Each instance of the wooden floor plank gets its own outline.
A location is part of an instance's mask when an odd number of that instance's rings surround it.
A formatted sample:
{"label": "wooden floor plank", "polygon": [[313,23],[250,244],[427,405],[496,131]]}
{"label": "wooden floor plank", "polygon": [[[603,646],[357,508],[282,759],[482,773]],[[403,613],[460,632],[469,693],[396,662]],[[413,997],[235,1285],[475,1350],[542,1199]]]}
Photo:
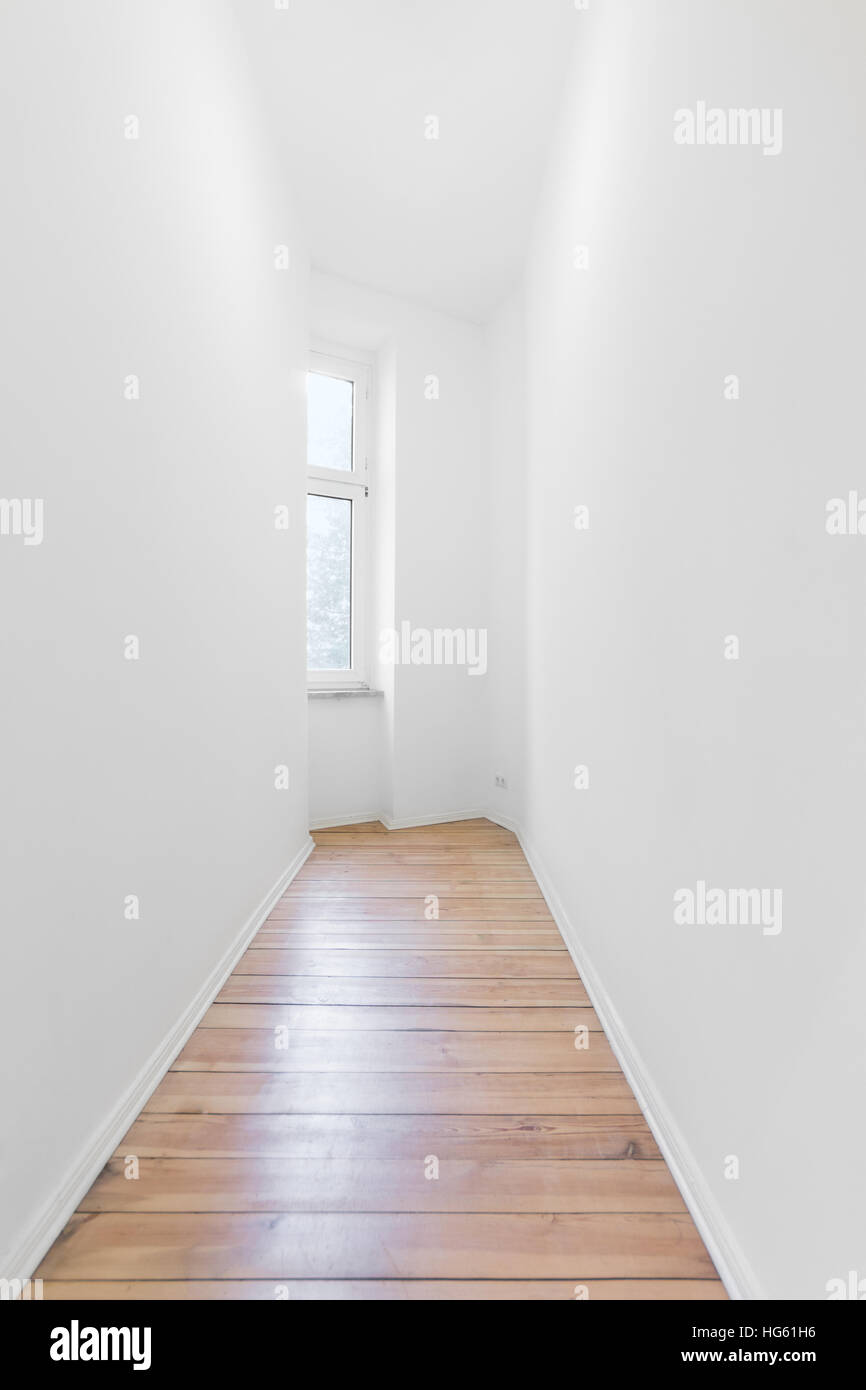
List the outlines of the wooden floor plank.
{"label": "wooden floor plank", "polygon": [[351,922],[344,925],[333,923],[265,926],[260,931],[249,949],[266,949],[270,948],[366,950],[382,949],[395,950],[480,950],[484,951],[547,950],[566,951],[558,932],[541,930],[525,932],[519,929],[502,932],[489,927],[481,930],[465,929],[427,929],[414,925],[394,926],[384,931],[378,923],[366,926]]}
{"label": "wooden floor plank", "polygon": [[301,1214],[245,1213],[78,1213],[74,1216],[37,1271],[37,1278],[176,1278],[508,1278],[519,1268],[524,1278],[713,1278],[716,1274],[690,1217],[682,1214],[405,1214],[377,1213]]}
{"label": "wooden floor plank", "polygon": [[[349,978],[235,973],[227,981],[217,998],[219,1003],[271,1003],[305,1005],[360,1006],[407,1006],[418,1005],[480,1007],[492,1005],[503,1007],[522,1007],[584,1006],[589,1004],[589,996],[577,975],[570,979],[483,978],[477,979],[450,978],[376,977]],[[254,957],[246,962],[248,971],[256,963]]]}
{"label": "wooden floor plank", "polygon": [[492,1300],[725,1298],[724,1289],[621,1069],[515,835],[488,821],[477,819],[389,832],[380,821],[313,831],[316,848],[277,904],[37,1271],[46,1298]]}
{"label": "wooden floor plank", "polygon": [[392,848],[390,839],[381,846],[369,846],[360,848],[342,847],[331,848],[317,847],[307,862],[311,868],[319,869],[327,865],[351,866],[352,870],[389,865],[402,868],[409,866],[445,866],[444,871],[451,872],[458,866],[481,868],[494,873],[501,868],[509,872],[512,868],[521,871],[529,867],[519,847],[438,847],[433,844],[418,843],[413,847]]}
{"label": "wooden floor plank", "polygon": [[613,1072],[537,1073],[304,1073],[169,1071],[144,1108],[146,1113],[401,1114],[576,1115],[585,1114],[639,1114],[639,1108],[623,1075]]}
{"label": "wooden floor plank", "polygon": [[[424,922],[431,918],[431,908],[424,896],[372,898],[341,895],[283,897],[270,914],[269,923],[327,920],[415,921]],[[438,922],[481,922],[491,923],[503,921],[538,922],[553,927],[553,920],[544,898],[469,898],[443,897],[438,900]]]}
{"label": "wooden floor plank", "polygon": [[419,1148],[416,1158],[335,1159],[242,1158],[140,1159],[136,1179],[128,1178],[125,1158],[110,1159],[78,1209],[87,1212],[463,1212],[498,1213],[683,1212],[686,1208],[664,1162],[641,1160],[450,1160],[426,1154]]}
{"label": "wooden floor plank", "polygon": [[320,1280],[256,1281],[252,1280],[45,1281],[43,1295],[46,1300],[179,1300],[398,1301],[573,1301],[577,1299],[591,1301],[720,1301],[728,1297],[719,1279],[674,1279],[588,1280],[578,1284],[572,1280]]}
{"label": "wooden floor plank", "polygon": [[423,877],[416,874],[409,878],[393,876],[378,879],[342,877],[335,881],[333,877],[296,880],[276,904],[323,897],[338,899],[343,897],[360,898],[417,898],[423,901],[429,896],[507,900],[543,900],[540,890],[534,879],[517,879],[507,883],[493,875],[483,879],[458,876],[446,877],[439,875]]}
{"label": "wooden floor plank", "polygon": [[343,977],[381,977],[404,976],[416,979],[456,977],[558,979],[574,978],[577,972],[568,953],[560,950],[500,952],[431,950],[383,949],[372,951],[348,951],[321,949],[252,949],[248,950],[236,967],[235,974],[268,974]]}
{"label": "wooden floor plank", "polygon": [[383,944],[396,945],[399,938],[404,935],[415,948],[428,942],[434,945],[459,944],[462,939],[476,938],[483,945],[501,940],[504,949],[510,949],[524,937],[535,943],[537,948],[547,948],[550,941],[555,941],[557,950],[565,947],[559,931],[547,921],[522,922],[517,920],[494,921],[476,920],[467,922],[387,919],[337,919],[319,918],[311,921],[303,920],[268,919],[258,931],[250,946],[259,945],[262,940],[275,939],[281,934],[289,945],[297,937],[313,933],[336,939],[343,937],[363,938],[366,934],[381,937]]}
{"label": "wooden floor plank", "polygon": [[[326,857],[322,851],[315,851],[298,873],[288,892],[310,888],[341,891],[344,884],[351,888],[366,884],[398,885],[402,882],[413,884],[460,881],[468,889],[477,884],[498,888],[500,897],[512,887],[541,892],[528,864],[517,854],[487,866],[475,864],[462,864],[452,868],[449,861],[437,861],[420,865],[402,864],[384,856],[377,856],[372,863],[367,856],[362,863],[359,855],[352,855],[346,862],[334,862],[332,855]],[[437,891],[435,885],[430,891]]]}
{"label": "wooden floor plank", "polygon": [[661,1156],[645,1120],[637,1115],[406,1115],[174,1114],[146,1113],[137,1119],[115,1152],[118,1158],[136,1154],[139,1158],[306,1158],[310,1159],[409,1158],[433,1152],[441,1159],[495,1160],[500,1159],[657,1159]]}
{"label": "wooden floor plank", "polygon": [[173,1064],[173,1071],[267,1071],[283,1073],[417,1073],[487,1072],[491,1073],[620,1071],[604,1033],[457,1032],[415,1031],[403,1033],[397,1043],[393,1032],[331,1030],[327,1031],[243,1029],[218,1030],[198,1028]]}
{"label": "wooden floor plank", "polygon": [[509,1008],[425,1006],[307,1006],[260,1004],[216,1004],[208,1009],[201,1021],[199,1028],[259,1028],[271,1031],[278,1026],[292,1029],[370,1031],[390,1030],[397,1031],[435,1030],[439,1031],[548,1032],[564,1032],[572,1035],[580,1025],[594,1031],[602,1031],[594,1010],[589,1007],[565,1008]]}

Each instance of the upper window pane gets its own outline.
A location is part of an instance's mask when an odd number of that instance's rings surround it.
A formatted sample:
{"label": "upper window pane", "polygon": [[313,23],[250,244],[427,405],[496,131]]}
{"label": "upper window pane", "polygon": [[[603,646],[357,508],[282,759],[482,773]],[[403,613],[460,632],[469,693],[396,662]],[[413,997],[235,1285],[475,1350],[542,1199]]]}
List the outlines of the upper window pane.
{"label": "upper window pane", "polygon": [[351,471],[353,467],[353,408],[354,386],[352,381],[309,371],[307,375],[308,399],[308,467]]}

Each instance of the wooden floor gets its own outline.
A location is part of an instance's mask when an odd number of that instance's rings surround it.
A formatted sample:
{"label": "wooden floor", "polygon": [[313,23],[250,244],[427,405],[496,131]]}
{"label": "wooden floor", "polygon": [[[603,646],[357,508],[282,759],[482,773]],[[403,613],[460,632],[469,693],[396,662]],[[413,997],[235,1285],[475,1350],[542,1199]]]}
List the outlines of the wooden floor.
{"label": "wooden floor", "polygon": [[[316,849],[258,934],[208,1013],[38,1269],[46,1298],[275,1299],[720,1299],[724,1289],[613,1054],[514,835],[485,820],[389,832],[378,823],[315,833]],[[138,1178],[124,1175],[130,1156],[138,1159]]]}

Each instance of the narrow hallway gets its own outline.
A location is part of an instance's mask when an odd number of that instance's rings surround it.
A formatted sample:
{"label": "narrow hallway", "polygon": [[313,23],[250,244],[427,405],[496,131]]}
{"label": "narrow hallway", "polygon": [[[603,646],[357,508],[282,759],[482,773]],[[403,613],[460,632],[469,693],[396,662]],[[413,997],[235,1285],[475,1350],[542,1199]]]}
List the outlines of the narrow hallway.
{"label": "narrow hallway", "polygon": [[727,1296],[611,1050],[515,835],[489,821],[475,820],[389,832],[378,822],[315,832],[316,848],[247,950],[216,1000],[38,1270],[46,1298],[719,1299]]}

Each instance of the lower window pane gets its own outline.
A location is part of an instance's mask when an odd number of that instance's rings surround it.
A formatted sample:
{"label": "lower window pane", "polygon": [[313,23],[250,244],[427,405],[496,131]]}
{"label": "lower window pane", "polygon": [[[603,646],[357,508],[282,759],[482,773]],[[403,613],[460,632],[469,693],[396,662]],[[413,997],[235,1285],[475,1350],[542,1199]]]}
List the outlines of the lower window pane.
{"label": "lower window pane", "polygon": [[345,671],[351,668],[351,626],[352,502],[346,499],[307,494],[307,647],[308,669],[312,671]]}

